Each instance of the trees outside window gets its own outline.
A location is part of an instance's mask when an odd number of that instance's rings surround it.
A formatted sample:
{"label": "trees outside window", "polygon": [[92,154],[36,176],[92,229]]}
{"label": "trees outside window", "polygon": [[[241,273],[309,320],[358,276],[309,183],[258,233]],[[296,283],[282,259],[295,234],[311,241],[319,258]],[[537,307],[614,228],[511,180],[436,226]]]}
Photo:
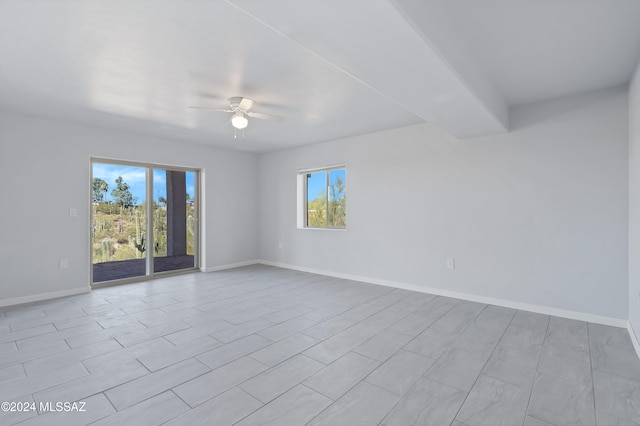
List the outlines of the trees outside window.
{"label": "trees outside window", "polygon": [[109,187],[106,181],[100,178],[94,178],[92,186],[92,198],[94,202],[101,202],[105,201],[105,196],[107,192]]}
{"label": "trees outside window", "polygon": [[343,168],[329,169],[306,173],[305,196],[306,227],[313,228],[337,228],[341,229],[346,227],[346,170]]}
{"label": "trees outside window", "polygon": [[111,194],[114,199],[114,203],[122,208],[128,208],[133,207],[136,203],[137,199],[133,197],[129,185],[125,182],[121,176],[120,176],[115,180],[116,186],[111,192]]}

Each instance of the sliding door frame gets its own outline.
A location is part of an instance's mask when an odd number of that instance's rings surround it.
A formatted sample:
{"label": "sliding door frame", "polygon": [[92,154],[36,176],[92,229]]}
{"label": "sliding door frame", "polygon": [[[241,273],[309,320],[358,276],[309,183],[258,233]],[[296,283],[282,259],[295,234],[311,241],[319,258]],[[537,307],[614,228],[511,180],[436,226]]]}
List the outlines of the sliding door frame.
{"label": "sliding door frame", "polygon": [[[202,169],[154,163],[130,161],[98,157],[90,157],[89,203],[89,275],[91,288],[97,288],[146,281],[165,276],[177,275],[196,272],[200,271],[201,259],[201,234],[202,230],[200,218],[201,214],[201,187]],[[146,275],[93,283],[93,234],[90,229],[93,222],[93,204],[92,197],[93,167],[95,163],[145,168],[146,178],[146,219],[145,227],[147,246],[145,261]],[[195,227],[194,238],[194,267],[170,271],[154,272],[154,250],[155,244],[153,232],[154,223],[153,206],[153,194],[154,190],[153,173],[154,169],[183,172],[195,172],[194,185],[194,223]]]}

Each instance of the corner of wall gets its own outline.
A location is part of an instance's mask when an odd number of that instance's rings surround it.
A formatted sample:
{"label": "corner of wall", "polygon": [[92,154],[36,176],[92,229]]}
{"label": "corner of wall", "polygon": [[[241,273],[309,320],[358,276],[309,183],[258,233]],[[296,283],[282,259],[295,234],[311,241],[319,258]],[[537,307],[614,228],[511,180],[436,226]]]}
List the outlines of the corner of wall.
{"label": "corner of wall", "polygon": [[640,330],[640,262],[640,221],[640,158],[639,154],[640,150],[640,63],[638,63],[629,86],[629,107],[628,112],[629,128],[628,163],[629,188],[628,199],[629,212],[628,220],[628,313],[629,319],[628,330],[638,356],[640,357],[640,344],[635,330]]}
{"label": "corner of wall", "polygon": [[638,339],[633,326],[631,322],[629,320],[627,327],[630,337],[632,343],[638,357],[640,358],[640,342]]}

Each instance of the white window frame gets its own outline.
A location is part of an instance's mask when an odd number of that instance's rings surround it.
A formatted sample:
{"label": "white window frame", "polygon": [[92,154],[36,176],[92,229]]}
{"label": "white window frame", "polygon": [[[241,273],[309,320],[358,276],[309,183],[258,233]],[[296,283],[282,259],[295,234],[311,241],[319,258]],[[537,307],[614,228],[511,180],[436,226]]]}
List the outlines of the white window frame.
{"label": "white window frame", "polygon": [[[330,230],[345,231],[347,228],[346,223],[344,227],[333,227],[329,226],[329,202],[330,172],[334,170],[345,170],[345,188],[346,186],[346,164],[336,164],[327,166],[312,168],[299,169],[297,177],[297,225],[298,229],[323,230]],[[326,175],[326,212],[327,222],[325,227],[308,226],[308,182],[307,175],[314,173],[319,173],[324,171]]]}

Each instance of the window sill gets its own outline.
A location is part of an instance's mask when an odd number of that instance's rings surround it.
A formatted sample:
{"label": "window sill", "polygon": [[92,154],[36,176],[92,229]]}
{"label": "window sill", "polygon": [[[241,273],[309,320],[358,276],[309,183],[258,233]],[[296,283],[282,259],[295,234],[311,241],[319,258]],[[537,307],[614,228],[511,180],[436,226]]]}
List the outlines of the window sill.
{"label": "window sill", "polygon": [[306,227],[299,227],[296,229],[302,230],[321,231],[331,231],[346,232],[347,230],[347,228],[326,228]]}

